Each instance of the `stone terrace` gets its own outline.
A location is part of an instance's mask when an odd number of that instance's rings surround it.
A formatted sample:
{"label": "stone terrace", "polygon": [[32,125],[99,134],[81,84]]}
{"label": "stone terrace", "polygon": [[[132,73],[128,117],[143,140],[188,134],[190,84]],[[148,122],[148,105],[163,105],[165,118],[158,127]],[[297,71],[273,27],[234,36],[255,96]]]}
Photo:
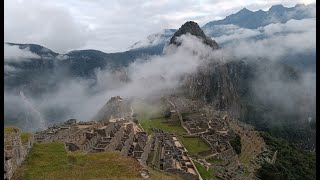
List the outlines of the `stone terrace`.
{"label": "stone terrace", "polygon": [[172,134],[166,133],[161,130],[153,129],[155,133],[154,140],[152,145],[152,149],[154,156],[152,163],[155,166],[159,167],[160,169],[171,173],[178,174],[185,179],[199,179],[199,174],[192,161],[187,154],[187,153],[181,142]]}

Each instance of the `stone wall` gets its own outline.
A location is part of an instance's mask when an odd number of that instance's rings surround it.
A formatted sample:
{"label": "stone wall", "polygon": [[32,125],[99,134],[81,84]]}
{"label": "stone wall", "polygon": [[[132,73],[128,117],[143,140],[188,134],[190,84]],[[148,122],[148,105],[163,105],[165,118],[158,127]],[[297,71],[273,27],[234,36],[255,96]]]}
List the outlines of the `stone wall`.
{"label": "stone wall", "polygon": [[181,179],[188,180],[199,180],[199,176],[197,175],[191,174],[183,171],[179,169],[167,169],[166,171],[173,174],[179,175],[179,176],[183,178]]}
{"label": "stone wall", "polygon": [[128,156],[128,154],[130,147],[132,144],[133,143],[134,131],[131,131],[129,134],[129,138],[125,141],[124,146],[121,151],[122,156]]}
{"label": "stone wall", "polygon": [[109,145],[107,146],[106,151],[115,151],[118,145],[121,141],[122,136],[123,138],[124,132],[124,127],[122,127],[119,129],[120,130],[116,132],[114,137],[111,140]]}
{"label": "stone wall", "polygon": [[21,142],[20,133],[19,129],[18,131],[7,133],[5,135],[4,160],[4,179],[11,179],[18,166],[24,161],[26,157],[33,145],[34,141],[34,137],[32,135],[29,139],[28,141],[24,146]]}
{"label": "stone wall", "polygon": [[149,154],[151,150],[151,147],[153,142],[153,138],[150,136],[149,136],[145,146],[144,149],[144,151],[141,156],[141,161],[145,166],[146,164],[146,162]]}

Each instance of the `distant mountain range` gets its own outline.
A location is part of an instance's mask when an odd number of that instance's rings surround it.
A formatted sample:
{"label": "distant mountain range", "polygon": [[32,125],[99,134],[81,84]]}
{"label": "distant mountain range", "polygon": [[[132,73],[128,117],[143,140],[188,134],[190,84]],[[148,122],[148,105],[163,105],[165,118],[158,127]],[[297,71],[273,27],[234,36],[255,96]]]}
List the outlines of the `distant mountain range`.
{"label": "distant mountain range", "polygon": [[254,12],[244,8],[238,12],[234,14],[228,16],[224,19],[210,22],[204,25],[202,28],[205,31],[217,25],[226,25],[231,24],[236,25],[243,28],[254,29],[274,23],[285,23],[289,20],[293,19],[298,20],[309,18],[314,18],[316,15],[316,8],[315,4],[307,5],[308,6],[301,4],[297,4],[296,6],[288,8],[281,5],[275,5],[271,7],[268,11],[259,10]]}
{"label": "distant mountain range", "polygon": [[[9,46],[16,46],[22,50],[27,50],[39,56],[36,61],[34,58],[27,58],[26,60],[16,61],[5,60],[5,70],[4,75],[5,85],[5,89],[16,89],[16,91],[22,89],[31,91],[26,93],[38,94],[43,91],[47,91],[54,88],[55,82],[66,75],[69,77],[94,78],[95,69],[100,68],[108,68],[113,69],[126,66],[137,59],[152,55],[158,55],[162,53],[164,47],[169,43],[170,39],[177,30],[173,29],[165,29],[158,33],[149,35],[146,40],[142,40],[131,46],[132,50],[116,53],[106,53],[95,50],[80,50],[74,51],[64,54],[57,53],[45,47],[35,44],[4,43]],[[209,22],[201,28],[208,36],[215,39],[233,31],[230,27],[235,28],[252,29],[268,25],[272,23],[284,23],[293,19],[299,20],[315,17],[315,5],[296,5],[295,7],[287,8],[281,5],[276,5],[271,7],[267,12],[261,10],[253,12],[245,8],[236,13],[229,16],[221,20]],[[301,54],[296,58],[291,56],[284,59],[284,62],[299,68],[303,67],[315,69],[315,52],[310,54]],[[43,79],[44,75],[49,76],[51,80]],[[218,45],[223,47],[224,43],[217,41]]]}
{"label": "distant mountain range", "polygon": [[[305,5],[301,4],[297,4],[296,6],[288,8],[281,5],[275,5],[271,7],[268,11],[259,10],[254,12],[244,8],[238,12],[234,14],[230,15],[225,18],[221,20],[213,21],[209,22],[202,27],[201,28],[205,33],[211,37],[219,37],[226,34],[225,29],[229,27],[223,26],[224,25],[234,25],[241,28],[252,29],[256,29],[260,27],[275,23],[285,23],[290,20],[298,20],[316,17],[316,4]],[[177,30],[175,29],[165,29],[157,33],[149,35],[146,39],[136,42],[131,48],[135,48],[158,47],[156,48],[162,47],[166,44]],[[218,42],[220,45],[222,44]]]}

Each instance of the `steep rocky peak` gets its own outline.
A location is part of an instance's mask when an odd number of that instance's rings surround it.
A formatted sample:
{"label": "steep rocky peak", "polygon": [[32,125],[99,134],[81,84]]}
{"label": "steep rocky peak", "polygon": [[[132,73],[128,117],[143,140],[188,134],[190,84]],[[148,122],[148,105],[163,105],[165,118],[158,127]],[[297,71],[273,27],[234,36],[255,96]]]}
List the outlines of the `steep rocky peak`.
{"label": "steep rocky peak", "polygon": [[208,45],[214,49],[215,49],[219,48],[218,44],[213,40],[205,35],[201,28],[200,27],[197,23],[192,21],[188,21],[179,28],[178,31],[175,32],[173,36],[170,40],[170,44],[174,44],[178,46],[182,45],[179,43],[181,42],[177,42],[176,38],[182,35],[189,33],[192,35],[197,37],[203,40],[204,43]]}

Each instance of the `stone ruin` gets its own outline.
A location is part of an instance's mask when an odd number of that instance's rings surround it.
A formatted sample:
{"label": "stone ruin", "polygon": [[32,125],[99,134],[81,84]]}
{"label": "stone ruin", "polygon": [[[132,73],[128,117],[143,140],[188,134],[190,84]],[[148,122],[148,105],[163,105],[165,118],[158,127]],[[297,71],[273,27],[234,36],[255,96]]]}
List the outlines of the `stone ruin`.
{"label": "stone ruin", "polygon": [[152,149],[154,157],[151,163],[152,165],[157,167],[167,172],[179,175],[185,179],[191,179],[189,180],[199,179],[199,174],[193,163],[182,144],[173,134],[166,133],[162,131],[157,129],[152,129],[155,133],[154,140],[152,145]]}
{"label": "stone ruin", "polygon": [[73,118],[60,125],[55,125],[50,127],[46,130],[39,132],[35,133],[35,141],[40,143],[43,142],[64,141],[66,150],[71,151],[81,151],[87,153],[94,153],[110,151],[118,151],[124,156],[130,156],[138,160],[140,163],[145,164],[148,157],[153,139],[148,136],[146,132],[142,132],[136,124],[131,122],[96,122],[92,121],[88,122],[77,122]]}
{"label": "stone ruin", "polygon": [[18,166],[25,160],[26,156],[32,147],[34,142],[34,139],[32,135],[28,140],[26,144],[22,144],[20,134],[20,130],[18,129],[13,129],[13,131],[4,134],[4,179],[6,180],[10,180],[12,177]]}
{"label": "stone ruin", "polygon": [[198,133],[207,131],[208,127],[209,128],[208,124],[208,120],[207,119],[204,115],[199,113],[200,114],[194,114],[188,115],[185,117],[184,118],[184,126],[188,129],[190,133]]}

